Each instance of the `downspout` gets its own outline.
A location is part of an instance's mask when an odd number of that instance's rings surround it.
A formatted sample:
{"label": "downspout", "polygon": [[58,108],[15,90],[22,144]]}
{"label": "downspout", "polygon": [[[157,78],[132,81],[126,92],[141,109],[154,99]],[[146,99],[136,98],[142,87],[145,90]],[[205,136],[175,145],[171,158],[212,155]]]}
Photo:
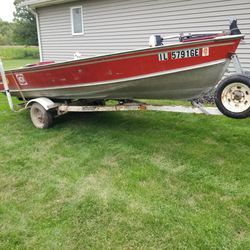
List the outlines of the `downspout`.
{"label": "downspout", "polygon": [[37,30],[38,40],[39,52],[40,58],[40,62],[44,61],[43,60],[42,46],[41,39],[40,27],[40,23],[39,16],[36,10],[37,9],[31,9],[30,7],[31,12],[35,15],[36,21]]}

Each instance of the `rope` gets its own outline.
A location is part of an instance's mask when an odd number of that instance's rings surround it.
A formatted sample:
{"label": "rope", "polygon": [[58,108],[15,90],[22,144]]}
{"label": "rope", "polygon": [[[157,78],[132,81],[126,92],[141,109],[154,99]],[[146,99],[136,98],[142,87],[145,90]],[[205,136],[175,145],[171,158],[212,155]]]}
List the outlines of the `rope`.
{"label": "rope", "polygon": [[22,98],[24,102],[28,102],[27,101],[19,85],[16,80],[14,74],[13,76],[13,72],[11,72],[11,75],[14,80],[15,83]]}

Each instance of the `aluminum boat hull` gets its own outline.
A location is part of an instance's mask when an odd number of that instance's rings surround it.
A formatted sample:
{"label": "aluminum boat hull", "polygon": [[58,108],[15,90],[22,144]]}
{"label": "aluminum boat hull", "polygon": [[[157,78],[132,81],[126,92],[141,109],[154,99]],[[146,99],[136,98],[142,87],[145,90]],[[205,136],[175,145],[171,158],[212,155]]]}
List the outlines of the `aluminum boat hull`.
{"label": "aluminum boat hull", "polygon": [[[243,35],[232,35],[201,41],[189,42],[131,51],[96,57],[46,65],[11,70],[6,72],[10,90],[12,95],[21,97],[21,92],[28,99],[39,97],[47,97],[51,99],[128,99],[133,98],[156,99],[186,99],[194,97],[198,95],[203,91],[217,84],[225,72],[230,62],[231,55],[235,52]],[[0,78],[0,91],[4,92],[3,86]],[[178,53],[184,55],[184,57],[174,58]],[[197,54],[191,55],[194,50]]]}

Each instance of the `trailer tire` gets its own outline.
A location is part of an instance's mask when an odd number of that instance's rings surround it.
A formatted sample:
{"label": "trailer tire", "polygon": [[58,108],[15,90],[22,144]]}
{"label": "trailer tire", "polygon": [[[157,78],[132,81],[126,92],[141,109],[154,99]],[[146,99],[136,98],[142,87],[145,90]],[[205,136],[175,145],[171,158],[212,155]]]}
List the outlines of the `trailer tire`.
{"label": "trailer tire", "polygon": [[217,86],[215,94],[215,102],[219,110],[225,115],[231,118],[241,119],[246,118],[250,116],[250,78],[243,75],[233,75],[226,78]]}
{"label": "trailer tire", "polygon": [[52,125],[53,121],[53,117],[50,111],[45,110],[45,109],[41,104],[37,103],[33,103],[30,110],[30,116],[33,123],[36,128],[45,129],[49,128]]}

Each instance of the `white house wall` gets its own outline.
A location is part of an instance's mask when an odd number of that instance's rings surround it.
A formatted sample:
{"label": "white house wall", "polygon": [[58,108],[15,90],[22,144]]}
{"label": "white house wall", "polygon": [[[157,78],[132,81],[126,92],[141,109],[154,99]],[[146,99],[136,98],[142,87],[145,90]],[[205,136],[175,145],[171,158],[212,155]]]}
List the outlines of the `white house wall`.
{"label": "white house wall", "polygon": [[[73,59],[73,54],[78,51],[85,57],[144,47],[148,45],[148,39],[150,35],[155,34],[170,35],[182,32],[209,31],[218,31],[228,29],[228,17],[233,16],[237,17],[239,27],[246,36],[245,42],[241,44],[238,52],[244,68],[250,70],[250,0],[213,0],[209,1],[187,0],[124,0],[85,0],[46,7],[38,8],[37,11],[39,18],[39,23],[41,40],[42,56],[43,60],[51,60],[60,61]],[[79,5],[83,5],[83,11],[84,35],[76,36],[72,36],[71,25],[70,7]]]}

